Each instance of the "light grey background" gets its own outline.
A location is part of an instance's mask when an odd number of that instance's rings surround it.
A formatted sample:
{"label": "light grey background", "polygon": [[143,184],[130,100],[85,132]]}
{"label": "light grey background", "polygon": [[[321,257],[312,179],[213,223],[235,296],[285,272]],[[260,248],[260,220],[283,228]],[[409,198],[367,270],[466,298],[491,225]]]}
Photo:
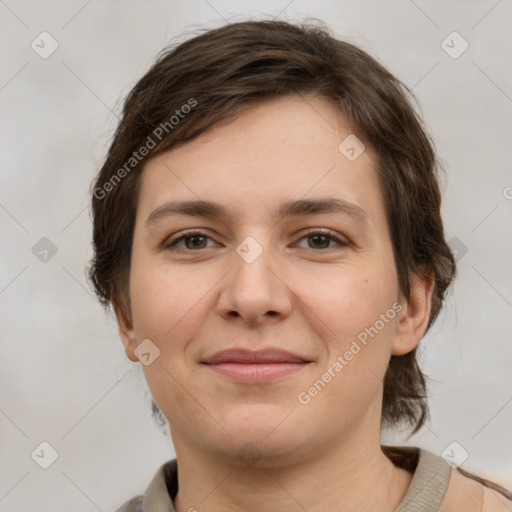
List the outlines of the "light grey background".
{"label": "light grey background", "polygon": [[[414,438],[385,435],[384,442],[417,445],[440,454],[455,440],[470,454],[463,467],[512,488],[512,279],[511,264],[512,166],[512,73],[511,1],[461,1],[275,1],[193,0],[189,2],[155,1],[90,1],[46,2],[1,0],[0,93],[2,128],[0,140],[2,152],[0,215],[2,231],[2,265],[0,291],[2,337],[0,425],[0,511],[111,511],[132,496],[143,491],[159,465],[175,456],[170,439],[160,432],[151,417],[146,389],[140,367],[126,359],[112,318],[106,317],[86,284],[84,269],[90,256],[89,186],[103,159],[116,123],[121,101],[166,43],[196,28],[270,15],[292,21],[314,16],[328,22],[337,35],[362,46],[414,90],[447,170],[443,210],[447,239],[454,237],[468,250],[458,261],[458,277],[444,312],[421,345],[425,370],[435,381],[430,384],[432,423]],[[440,44],[455,30],[470,44],[459,58],[449,56]],[[31,250],[42,237],[50,238],[58,252],[44,263]],[[45,440],[58,452],[58,459],[45,471],[31,457],[32,451],[49,458],[50,450],[38,446]],[[31,47],[32,41],[49,50],[50,41],[38,35],[45,30],[58,42],[58,49],[44,60]],[[460,51],[462,40],[451,37],[445,43]]]}

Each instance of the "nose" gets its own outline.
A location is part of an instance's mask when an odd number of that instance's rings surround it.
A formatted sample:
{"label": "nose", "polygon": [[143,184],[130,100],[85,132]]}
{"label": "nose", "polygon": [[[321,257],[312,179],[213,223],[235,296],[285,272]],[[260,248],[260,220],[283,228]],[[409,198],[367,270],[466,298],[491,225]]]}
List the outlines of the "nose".
{"label": "nose", "polygon": [[272,252],[267,234],[256,237],[248,236],[233,252],[230,262],[232,269],[222,281],[222,286],[218,304],[220,314],[226,318],[240,317],[248,324],[253,326],[261,322],[268,322],[271,317],[276,322],[290,315],[292,307],[292,293],[287,281],[288,281],[285,262],[279,260],[279,255]]}

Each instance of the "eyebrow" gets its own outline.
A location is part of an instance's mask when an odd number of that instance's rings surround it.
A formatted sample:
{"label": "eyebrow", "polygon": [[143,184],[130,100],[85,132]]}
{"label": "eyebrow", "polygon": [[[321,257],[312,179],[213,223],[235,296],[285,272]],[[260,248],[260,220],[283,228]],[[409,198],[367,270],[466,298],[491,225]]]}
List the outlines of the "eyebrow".
{"label": "eyebrow", "polygon": [[[322,198],[318,199],[310,199],[292,200],[281,204],[276,212],[276,216],[282,218],[294,216],[329,213],[342,213],[347,215],[364,224],[369,224],[369,217],[365,210],[355,204],[343,199],[337,198]],[[214,202],[198,200],[190,201],[169,201],[160,206],[150,213],[146,221],[147,226],[155,223],[165,217],[177,214],[207,218],[217,218],[225,221],[236,216],[236,213],[231,213],[223,206]]]}

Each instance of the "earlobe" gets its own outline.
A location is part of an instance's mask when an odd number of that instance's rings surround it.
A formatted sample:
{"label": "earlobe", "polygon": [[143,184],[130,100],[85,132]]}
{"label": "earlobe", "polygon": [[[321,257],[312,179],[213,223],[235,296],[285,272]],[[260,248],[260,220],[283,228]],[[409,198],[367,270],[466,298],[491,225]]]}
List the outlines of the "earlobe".
{"label": "earlobe", "polygon": [[119,335],[124,346],[127,357],[134,362],[139,362],[139,359],[135,356],[134,351],[137,345],[133,327],[133,323],[132,320],[127,318],[124,312],[124,308],[122,308],[116,299],[112,297],[112,303],[118,326]]}
{"label": "earlobe", "polygon": [[427,327],[430,315],[432,295],[433,294],[435,281],[433,275],[426,273],[424,274],[414,274],[411,278],[411,289],[409,301],[403,297],[403,308],[398,318],[396,333],[392,346],[392,355],[403,355],[413,350],[417,345],[423,336]]}

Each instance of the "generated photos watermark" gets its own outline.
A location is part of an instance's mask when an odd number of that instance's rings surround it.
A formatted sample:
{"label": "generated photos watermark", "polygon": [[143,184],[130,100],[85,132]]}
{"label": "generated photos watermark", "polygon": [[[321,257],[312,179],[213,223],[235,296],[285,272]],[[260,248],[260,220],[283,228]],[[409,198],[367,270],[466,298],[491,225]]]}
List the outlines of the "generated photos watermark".
{"label": "generated photos watermark", "polygon": [[396,301],[385,313],[381,314],[378,320],[371,326],[366,328],[357,335],[357,340],[353,340],[350,346],[344,353],[337,356],[335,361],[327,369],[308,389],[300,392],[297,397],[298,401],[303,405],[309,404],[312,398],[318,395],[326,386],[330,382],[353,360],[354,356],[361,352],[362,348],[367,346],[369,337],[372,339],[392,320],[397,316],[395,315],[403,309],[403,305]]}
{"label": "generated photos watermark", "polygon": [[124,177],[140,163],[143,159],[149,155],[150,151],[155,148],[158,142],[162,141],[164,137],[170,133],[197,105],[197,100],[192,97],[171,115],[168,120],[159,124],[146,139],[145,143],[132,153],[132,155],[101,187],[97,187],[93,192],[95,198],[101,200],[119,184]]}

